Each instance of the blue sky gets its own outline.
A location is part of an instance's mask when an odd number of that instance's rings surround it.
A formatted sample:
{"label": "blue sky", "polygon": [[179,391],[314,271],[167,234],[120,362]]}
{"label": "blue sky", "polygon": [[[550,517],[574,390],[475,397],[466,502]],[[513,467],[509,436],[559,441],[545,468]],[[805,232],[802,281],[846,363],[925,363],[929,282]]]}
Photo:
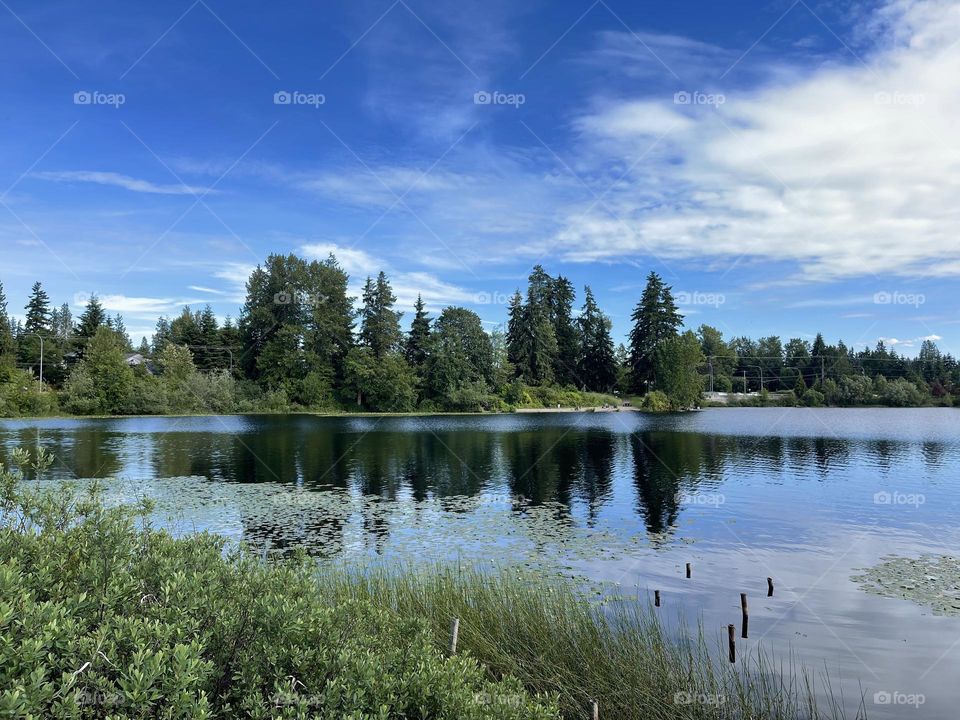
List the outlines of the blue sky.
{"label": "blue sky", "polygon": [[673,286],[690,327],[709,322],[729,336],[777,334],[872,345],[881,337],[910,355],[926,336],[957,353],[956,277],[960,272],[960,143],[957,139],[960,11],[954,2],[918,0],[860,3],[809,0],[729,3],[604,0],[539,2],[386,0],[324,3],[203,0],[164,3],[0,1],[0,62],[10,70],[0,77],[0,272],[13,312],[20,312],[31,283],[40,278],[55,301],[79,306],[91,291],[124,316],[135,341],[152,329],[157,316],[210,302],[220,316],[237,315],[247,273],[271,252],[336,253],[355,281],[385,268],[405,306],[421,291],[434,311],[452,303],[474,308],[491,326],[505,320],[505,301],[535,263],[593,288],[621,339],[648,270],[657,270]]}

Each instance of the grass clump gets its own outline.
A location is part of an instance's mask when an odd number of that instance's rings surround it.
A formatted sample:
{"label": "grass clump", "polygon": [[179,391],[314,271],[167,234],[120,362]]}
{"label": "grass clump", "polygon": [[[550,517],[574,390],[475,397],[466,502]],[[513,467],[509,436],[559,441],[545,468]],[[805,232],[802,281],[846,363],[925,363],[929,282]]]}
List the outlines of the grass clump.
{"label": "grass clump", "polygon": [[719,649],[712,649],[703,632],[681,627],[677,634],[668,634],[648,605],[632,599],[602,607],[588,600],[567,580],[550,581],[516,571],[487,574],[474,570],[437,567],[418,572],[413,570],[363,572],[346,568],[322,573],[320,582],[331,599],[371,601],[407,616],[426,618],[438,645],[447,642],[450,618],[459,618],[459,645],[495,676],[517,677],[529,692],[557,696],[565,719],[589,718],[592,700],[598,700],[602,717],[623,720],[727,719],[788,720],[844,717],[840,704],[832,700],[817,703],[813,678],[789,666],[774,667],[762,654],[740,658],[735,666],[727,665]]}
{"label": "grass clump", "polygon": [[96,488],[81,497],[72,491],[40,492],[27,487],[18,471],[0,470],[0,716],[23,718],[184,718],[465,719],[546,720],[558,717],[553,701],[533,697],[514,679],[495,680],[468,655],[446,658],[435,643],[427,621],[361,597],[332,599],[316,582],[315,566],[303,560],[266,565],[242,552],[225,553],[222,539],[204,534],[177,540],[145,523],[149,508],[105,507]]}

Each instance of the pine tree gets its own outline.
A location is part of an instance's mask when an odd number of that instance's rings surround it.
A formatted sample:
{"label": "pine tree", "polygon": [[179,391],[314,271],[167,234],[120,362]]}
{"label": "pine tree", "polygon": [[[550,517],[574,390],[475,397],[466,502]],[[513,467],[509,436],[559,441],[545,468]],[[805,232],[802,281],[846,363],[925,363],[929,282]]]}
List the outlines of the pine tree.
{"label": "pine tree", "polygon": [[215,314],[208,303],[199,314],[196,321],[198,330],[199,344],[195,354],[197,368],[204,370],[218,369],[226,367],[225,353],[220,347],[219,324]]}
{"label": "pine tree", "polygon": [[362,344],[371,349],[375,358],[381,358],[390,352],[399,348],[401,338],[400,323],[401,313],[393,310],[396,299],[384,272],[380,271],[375,282],[368,276],[363,292],[363,307],[361,311],[361,324],[360,339]]}
{"label": "pine tree", "polygon": [[[51,317],[49,297],[38,281],[32,286],[30,297],[26,306],[26,318],[20,335],[18,339],[18,360],[23,364],[35,367],[39,365],[42,347],[46,361],[46,351],[52,347],[47,342],[51,337]],[[43,336],[43,344],[38,336]]]}
{"label": "pine tree", "polygon": [[85,341],[94,336],[99,328],[106,324],[107,316],[97,296],[93,293],[89,298],[87,303],[83,312],[79,317],[75,333],[76,337]]}
{"label": "pine tree", "polygon": [[670,287],[665,285],[661,277],[652,271],[647,278],[647,283],[641,298],[631,316],[634,325],[630,333],[630,358],[632,391],[641,394],[645,393],[650,382],[655,379],[655,364],[657,348],[666,340],[676,336],[683,319],[677,310]]}
{"label": "pine tree", "polygon": [[617,382],[617,365],[614,353],[614,346],[610,332],[611,324],[609,320],[600,310],[590,287],[585,286],[585,302],[577,324],[579,331],[579,355],[577,363],[577,373],[584,389],[602,392],[609,392]]}
{"label": "pine tree", "polygon": [[165,316],[161,316],[156,323],[155,330],[152,340],[152,354],[157,357],[170,340],[171,336],[169,319]]}
{"label": "pine tree", "polygon": [[405,351],[407,361],[414,369],[421,371],[427,359],[428,345],[430,338],[430,327],[431,321],[426,311],[422,297],[418,294],[417,300],[414,306],[415,312],[406,344]]}
{"label": "pine tree", "polygon": [[5,358],[10,358],[16,354],[16,341],[13,331],[13,325],[8,313],[7,299],[4,292],[2,282],[0,282],[0,359]]}
{"label": "pine tree", "polygon": [[521,377],[528,373],[526,359],[523,355],[525,343],[524,338],[527,333],[525,325],[526,320],[522,297],[518,288],[509,302],[508,311],[508,321],[506,337],[507,357],[509,364],[513,366],[516,376]]}
{"label": "pine tree", "polygon": [[575,291],[571,282],[566,278],[559,276],[551,282],[550,293],[550,314],[556,340],[557,350],[552,369],[555,381],[562,386],[571,385],[575,386],[584,384],[582,378],[578,377],[577,360],[580,354],[578,331],[572,316],[572,308],[575,297]]}

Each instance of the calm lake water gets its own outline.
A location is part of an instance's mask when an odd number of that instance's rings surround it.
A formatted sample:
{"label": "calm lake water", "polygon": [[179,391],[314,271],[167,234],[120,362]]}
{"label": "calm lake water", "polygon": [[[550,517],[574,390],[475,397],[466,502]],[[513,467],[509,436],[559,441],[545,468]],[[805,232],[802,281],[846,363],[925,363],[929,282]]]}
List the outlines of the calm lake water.
{"label": "calm lake water", "polygon": [[[664,620],[700,620],[711,637],[730,621],[739,625],[739,592],[750,594],[751,635],[740,651],[761,647],[784,658],[790,654],[815,672],[828,671],[853,716],[862,689],[870,718],[955,718],[960,701],[960,617],[940,616],[909,601],[866,594],[850,577],[888,556],[960,555],[960,409],[721,409],[657,417],[632,413],[390,418],[326,418],[291,416],[0,421],[0,459],[18,445],[47,447],[58,459],[47,480],[111,477],[110,492],[117,497],[156,497],[163,519],[174,532],[207,528],[279,555],[302,545],[318,556],[392,562],[442,559],[478,563],[513,563],[594,580],[599,598],[662,592]],[[766,598],[766,576],[776,579],[776,596]],[[684,563],[693,563],[693,578],[684,579]],[[920,705],[893,704],[922,695]]]}

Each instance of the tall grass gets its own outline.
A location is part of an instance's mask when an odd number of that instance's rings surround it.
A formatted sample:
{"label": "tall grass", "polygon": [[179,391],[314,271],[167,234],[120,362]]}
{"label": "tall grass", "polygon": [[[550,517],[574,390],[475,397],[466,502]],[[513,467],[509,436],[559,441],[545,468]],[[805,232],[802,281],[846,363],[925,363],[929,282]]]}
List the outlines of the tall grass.
{"label": "tall grass", "polygon": [[426,618],[438,645],[446,646],[451,618],[460,618],[458,649],[470,653],[495,676],[515,676],[530,692],[557,695],[565,718],[589,718],[592,700],[598,701],[601,717],[622,720],[727,719],[797,720],[801,718],[844,718],[841,704],[832,698],[827,678],[820,694],[829,700],[818,703],[814,675],[799,670],[792,661],[775,665],[766,655],[754,653],[729,666],[719,648],[712,647],[701,628],[680,627],[678,633],[668,633],[649,607],[638,602],[617,602],[603,609],[587,600],[568,581],[547,581],[512,571],[489,574],[438,566],[425,572],[412,569],[363,571],[343,567],[320,572],[321,591],[333,601],[361,599],[389,606],[403,615]]}

